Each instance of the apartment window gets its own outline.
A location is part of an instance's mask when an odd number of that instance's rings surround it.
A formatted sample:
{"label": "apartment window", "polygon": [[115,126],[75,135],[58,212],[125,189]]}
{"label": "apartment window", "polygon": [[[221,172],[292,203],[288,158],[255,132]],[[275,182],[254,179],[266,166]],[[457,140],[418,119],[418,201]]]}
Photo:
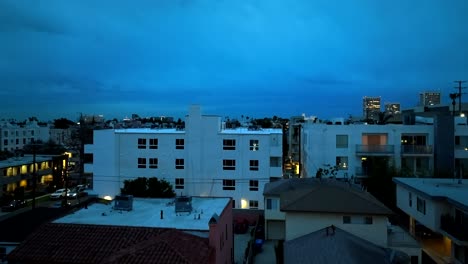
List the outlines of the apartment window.
{"label": "apartment window", "polygon": [[31,136],[34,136],[34,130],[31,130]]}
{"label": "apartment window", "polygon": [[371,216],[367,216],[365,217],[364,218],[364,224],[370,225],[373,224],[373,218]]}
{"label": "apartment window", "polygon": [[4,144],[5,146],[8,145],[8,139],[4,139]]}
{"label": "apartment window", "polygon": [[250,180],[249,183],[249,190],[252,191],[258,191],[258,180]]}
{"label": "apartment window", "polygon": [[175,162],[175,168],[178,169],[184,169],[184,159],[176,159]]}
{"label": "apartment window", "polygon": [[258,151],[259,149],[259,140],[250,140],[250,150],[253,151]]}
{"label": "apartment window", "polygon": [[175,181],[175,189],[184,189],[184,178],[176,178]]}
{"label": "apartment window", "polygon": [[138,158],[138,168],[146,168],[146,158]]}
{"label": "apartment window", "polygon": [[258,171],[259,169],[259,161],[257,160],[250,160],[250,170],[254,171]]}
{"label": "apartment window", "polygon": [[224,179],[223,182],[223,190],[235,190],[235,180],[229,179]]}
{"label": "apartment window", "polygon": [[411,192],[407,193],[409,194],[409,207],[412,207],[412,193]]}
{"label": "apartment window", "polygon": [[232,199],[232,208],[235,208],[235,201],[236,200]]}
{"label": "apartment window", "polygon": [[278,210],[278,200],[276,199],[267,199],[267,209],[270,210]]}
{"label": "apartment window", "polygon": [[223,142],[223,150],[235,150],[235,147],[236,143],[235,139],[224,139]]}
{"label": "apartment window", "polygon": [[250,200],[249,203],[249,208],[252,209],[258,209],[258,201],[256,200]]}
{"label": "apartment window", "polygon": [[156,169],[158,168],[158,158],[149,158],[149,168]]}
{"label": "apartment window", "polygon": [[425,200],[420,198],[421,197],[417,197],[417,211],[418,211],[424,214],[425,216],[426,212],[426,202]]}
{"label": "apartment window", "polygon": [[146,139],[144,138],[138,138],[138,148],[141,149],[146,149]]}
{"label": "apartment window", "polygon": [[270,167],[281,167],[281,157],[270,157]]}
{"label": "apartment window", "polygon": [[26,140],[27,139],[23,138],[23,144],[26,144]]}
{"label": "apartment window", "polygon": [[360,224],[369,225],[373,224],[373,220],[372,216],[343,216],[343,224]]}
{"label": "apartment window", "polygon": [[223,170],[235,170],[236,162],[235,160],[223,160]]}
{"label": "apartment window", "polygon": [[19,139],[16,139],[16,143],[18,146],[19,143]]}
{"label": "apartment window", "polygon": [[152,138],[150,139],[149,140],[149,148],[152,149],[158,149],[158,139],[156,138]]}
{"label": "apartment window", "polygon": [[348,135],[336,135],[336,148],[348,148]]}
{"label": "apartment window", "polygon": [[339,170],[348,170],[348,157],[336,157],[336,166],[337,166]]}
{"label": "apartment window", "polygon": [[176,146],[176,149],[184,149],[184,139],[176,139],[176,144],[175,142]]}

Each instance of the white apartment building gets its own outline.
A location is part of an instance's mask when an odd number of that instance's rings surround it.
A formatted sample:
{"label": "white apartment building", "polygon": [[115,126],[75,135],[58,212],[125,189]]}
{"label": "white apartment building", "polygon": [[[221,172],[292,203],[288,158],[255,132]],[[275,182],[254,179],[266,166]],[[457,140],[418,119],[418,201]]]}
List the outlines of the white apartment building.
{"label": "white apartment building", "polygon": [[[418,227],[422,225],[431,230],[442,235],[442,239],[430,238],[431,244],[424,249],[428,255],[440,263],[468,263],[468,185],[466,180],[452,179],[428,178],[394,178],[393,180],[397,187],[397,206],[409,216],[409,222],[410,232],[419,236]],[[424,244],[424,237],[422,241]]]}
{"label": "white apartment building", "polygon": [[34,140],[41,140],[44,142],[48,141],[50,137],[49,134],[49,126],[39,126],[36,121],[28,121],[24,126],[20,126],[16,124],[13,124],[7,121],[0,121],[0,149],[3,151],[13,151],[21,149],[26,145],[30,143]]}
{"label": "white apartment building", "polygon": [[402,170],[407,176],[431,175],[434,168],[434,156],[433,152],[434,132],[433,125],[402,125],[398,124],[376,125],[357,124],[341,125],[333,125],[304,123],[301,128],[301,151],[302,177],[315,177],[319,168],[325,169],[330,167],[337,166],[338,170],[336,177],[341,178],[350,178],[358,179],[367,176],[371,165],[369,160],[373,158],[387,157],[391,164]]}
{"label": "white apartment building", "polygon": [[200,196],[232,197],[236,208],[263,209],[263,186],[273,177],[282,177],[282,129],[268,129],[250,130],[244,127],[235,129],[224,129],[220,116],[202,115],[200,106],[192,106],[187,117],[185,130],[169,129],[132,129],[98,130],[94,131],[94,144],[85,146],[85,153],[92,156],[93,162],[85,164],[85,172],[93,173],[93,189],[101,197],[109,196],[112,198],[119,194],[125,180],[129,180],[141,177],[155,177],[169,181],[173,186],[177,194]]}

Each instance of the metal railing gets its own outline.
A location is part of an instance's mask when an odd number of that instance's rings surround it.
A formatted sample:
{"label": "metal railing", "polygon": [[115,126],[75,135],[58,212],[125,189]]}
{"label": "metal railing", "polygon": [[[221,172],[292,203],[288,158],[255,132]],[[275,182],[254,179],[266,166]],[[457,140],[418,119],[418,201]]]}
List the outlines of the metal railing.
{"label": "metal railing", "polygon": [[404,154],[431,154],[433,153],[433,149],[432,145],[402,145],[401,148],[401,153]]}
{"label": "metal railing", "polygon": [[368,155],[377,154],[383,155],[381,154],[389,155],[393,155],[394,153],[394,145],[356,145],[356,154],[364,154]]}

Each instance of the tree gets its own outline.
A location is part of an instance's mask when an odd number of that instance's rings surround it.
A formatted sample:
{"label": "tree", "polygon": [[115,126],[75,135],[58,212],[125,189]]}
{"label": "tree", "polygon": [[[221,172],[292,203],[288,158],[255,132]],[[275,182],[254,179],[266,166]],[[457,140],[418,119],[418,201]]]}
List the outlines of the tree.
{"label": "tree", "polygon": [[171,185],[168,181],[164,180],[160,180],[155,177],[149,178],[140,177],[133,180],[124,180],[124,188],[121,189],[121,193],[125,195],[132,195],[136,197],[142,197],[147,198],[145,197],[156,198],[168,198],[175,197],[175,193]]}
{"label": "tree", "polygon": [[61,118],[59,119],[55,119],[54,122],[54,127],[58,129],[67,129],[71,126],[74,126],[75,124],[76,123],[72,121],[65,118]]}
{"label": "tree", "polygon": [[34,152],[34,150],[36,154],[53,155],[58,155],[62,154],[67,150],[61,145],[56,143],[51,139],[46,142],[44,142],[40,140],[38,140],[33,143],[26,144],[23,148],[23,152],[26,153],[30,154]]}
{"label": "tree", "polygon": [[324,164],[325,168],[319,168],[316,173],[316,178],[321,179],[322,177],[327,178],[332,178],[336,177],[338,171],[338,167],[337,165],[333,166],[329,164]]}
{"label": "tree", "polygon": [[370,193],[380,201],[393,210],[396,210],[396,194],[395,185],[393,182],[393,177],[401,176],[398,170],[394,166],[390,164],[390,160],[385,157],[367,157],[369,173],[367,178],[363,181],[363,185],[367,188],[368,192]]}

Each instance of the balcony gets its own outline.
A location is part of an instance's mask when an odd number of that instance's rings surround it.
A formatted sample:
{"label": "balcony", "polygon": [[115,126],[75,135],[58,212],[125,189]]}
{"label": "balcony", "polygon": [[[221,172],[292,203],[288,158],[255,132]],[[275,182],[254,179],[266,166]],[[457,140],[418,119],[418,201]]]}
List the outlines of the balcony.
{"label": "balcony", "polygon": [[450,215],[446,214],[447,215],[442,215],[440,221],[440,228],[451,236],[460,241],[467,241],[468,243],[468,224],[459,223],[455,221],[455,218]]}
{"label": "balcony", "polygon": [[401,145],[401,154],[404,155],[432,155],[433,153],[433,149],[432,145]]}
{"label": "balcony", "polygon": [[394,145],[356,145],[356,155],[361,156],[390,156],[394,155]]}

